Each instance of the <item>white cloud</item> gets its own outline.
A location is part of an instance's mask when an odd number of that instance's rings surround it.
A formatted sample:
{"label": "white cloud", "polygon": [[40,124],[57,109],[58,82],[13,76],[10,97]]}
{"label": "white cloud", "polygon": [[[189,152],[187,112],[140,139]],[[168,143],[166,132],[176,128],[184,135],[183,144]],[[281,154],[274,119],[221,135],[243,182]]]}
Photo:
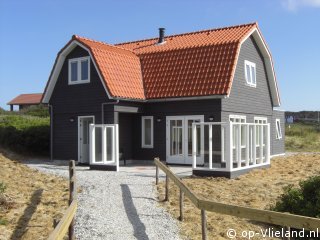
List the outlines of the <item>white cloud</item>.
{"label": "white cloud", "polygon": [[303,7],[311,7],[320,8],[320,0],[282,0],[282,3],[285,8],[291,11],[296,11],[298,8]]}

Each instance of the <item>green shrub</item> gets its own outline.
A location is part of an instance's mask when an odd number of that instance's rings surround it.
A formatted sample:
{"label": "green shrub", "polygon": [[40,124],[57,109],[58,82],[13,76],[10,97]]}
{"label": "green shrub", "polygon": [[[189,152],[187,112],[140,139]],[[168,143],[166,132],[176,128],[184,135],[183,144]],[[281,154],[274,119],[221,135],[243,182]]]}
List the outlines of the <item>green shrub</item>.
{"label": "green shrub", "polygon": [[[285,188],[284,187],[284,192],[279,198],[276,203],[272,208],[272,210],[280,212],[288,212],[294,214],[316,218],[320,218],[320,176],[315,176],[299,183],[299,187],[295,187],[291,185]],[[311,238],[303,238],[306,239],[313,239]]]}
{"label": "green shrub", "polygon": [[35,154],[45,155],[49,155],[50,141],[50,118],[44,118],[28,116],[20,115],[9,115],[0,117],[0,144],[13,150],[17,152],[25,152]]}
{"label": "green shrub", "polygon": [[320,176],[316,176],[308,179],[299,183],[299,187],[297,188],[291,185],[285,188],[284,189],[284,193],[282,194],[273,208],[276,211],[285,212],[289,212],[295,214],[307,216],[320,218]]}

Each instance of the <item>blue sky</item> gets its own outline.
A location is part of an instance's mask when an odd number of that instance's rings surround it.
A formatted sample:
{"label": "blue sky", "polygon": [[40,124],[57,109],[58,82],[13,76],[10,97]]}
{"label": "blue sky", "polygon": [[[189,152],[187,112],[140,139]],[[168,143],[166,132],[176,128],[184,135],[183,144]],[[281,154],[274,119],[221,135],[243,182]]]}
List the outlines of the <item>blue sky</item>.
{"label": "blue sky", "polygon": [[320,0],[271,0],[267,1],[247,0],[201,0],[177,0],[173,1],[165,0],[158,1],[148,0],[88,1],[76,0],[42,0],[36,1],[0,0],[0,106],[7,109],[6,103],[20,93],[42,92],[47,81],[57,53],[74,34],[112,43],[158,36],[158,27],[166,27],[166,34],[173,34],[257,21],[273,55],[282,101],[282,109],[295,111],[304,110],[320,110]]}

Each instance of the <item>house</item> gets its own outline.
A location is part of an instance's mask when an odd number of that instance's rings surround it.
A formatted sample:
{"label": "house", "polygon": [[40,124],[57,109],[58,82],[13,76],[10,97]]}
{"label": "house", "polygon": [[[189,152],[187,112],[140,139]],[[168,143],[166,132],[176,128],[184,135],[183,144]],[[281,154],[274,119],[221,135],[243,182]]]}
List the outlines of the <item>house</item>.
{"label": "house", "polygon": [[14,107],[14,105],[18,105],[19,107],[19,111],[28,107],[41,104],[42,94],[43,93],[35,93],[31,94],[21,94],[16,97],[6,104],[9,105],[10,105],[10,111],[13,111]]}
{"label": "house", "polygon": [[232,177],[254,167],[265,167],[270,165],[270,157],[284,153],[284,112],[275,109],[280,106],[280,97],[271,54],[256,23],[241,25],[181,34],[166,36],[163,28],[159,28],[159,37],[113,45],[74,35],[58,54],[45,89],[42,102],[50,105],[52,139],[51,154],[53,159],[76,159],[81,163],[89,163],[92,168],[116,169],[117,165],[107,164],[114,163],[120,153],[124,158],[132,160],[151,160],[158,157],[170,164],[180,164],[193,165],[194,173],[214,174]]}

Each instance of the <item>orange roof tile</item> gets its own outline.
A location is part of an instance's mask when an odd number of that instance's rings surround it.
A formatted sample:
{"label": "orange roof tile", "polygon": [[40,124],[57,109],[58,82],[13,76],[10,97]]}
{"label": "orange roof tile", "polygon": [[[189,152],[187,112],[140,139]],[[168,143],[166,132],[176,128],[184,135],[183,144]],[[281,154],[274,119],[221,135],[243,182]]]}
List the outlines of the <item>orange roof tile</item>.
{"label": "orange roof tile", "polygon": [[113,97],[127,98],[138,99],[145,99],[144,91],[141,73],[141,69],[139,57],[135,55],[132,51],[110,45],[100,42],[77,36],[74,35],[72,38],[78,41],[84,45],[90,50],[100,72],[105,82],[109,92]]}
{"label": "orange roof tile", "polygon": [[236,26],[210,30],[167,36],[164,44],[156,45],[158,38],[118,44],[116,45],[133,51],[139,56],[142,66],[142,74],[144,83],[146,98],[149,99],[179,97],[204,96],[213,95],[227,95],[230,90],[234,71],[237,59],[237,54],[239,50],[241,41],[256,25],[256,23]]}
{"label": "orange roof tile", "polygon": [[9,105],[23,105],[36,104],[40,104],[41,102],[42,94],[41,93],[37,94],[21,94],[16,97],[6,104]]}

